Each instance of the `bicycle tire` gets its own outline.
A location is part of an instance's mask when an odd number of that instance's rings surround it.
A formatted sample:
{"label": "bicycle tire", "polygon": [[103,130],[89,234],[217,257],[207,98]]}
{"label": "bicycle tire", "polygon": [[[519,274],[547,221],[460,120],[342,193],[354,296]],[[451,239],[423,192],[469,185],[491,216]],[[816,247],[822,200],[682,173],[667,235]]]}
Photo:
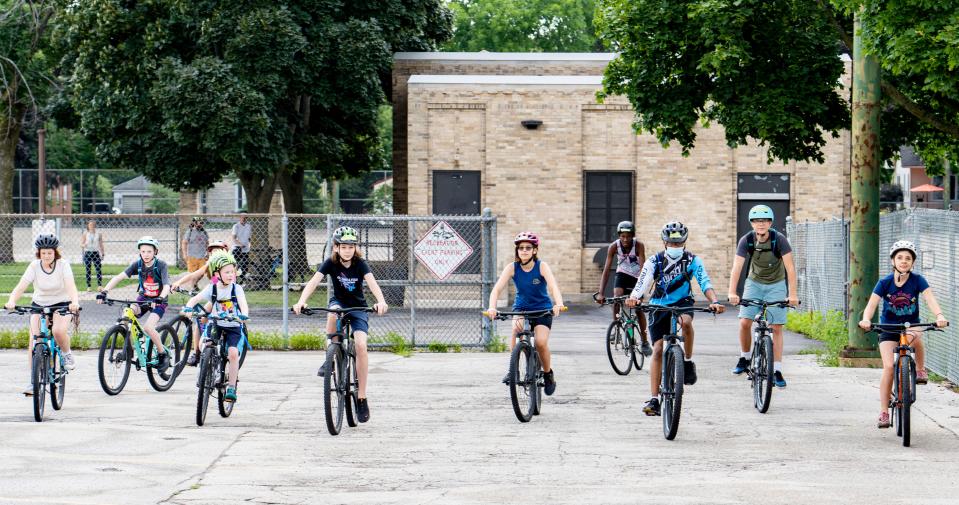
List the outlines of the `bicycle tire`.
{"label": "bicycle tire", "polygon": [[536,387],[535,372],[531,373],[531,347],[529,343],[521,340],[517,342],[511,354],[509,369],[509,393],[514,412],[518,420],[525,423],[531,421],[536,400]]}
{"label": "bicycle tire", "polygon": [[229,378],[228,359],[224,359],[219,361],[219,375],[222,379],[222,384],[216,385],[217,393],[217,399],[218,411],[221,417],[228,418],[232,413],[235,402],[227,401],[225,398],[226,388],[229,382]]}
{"label": "bicycle tire", "polygon": [[774,358],[773,341],[769,335],[763,335],[757,344],[753,354],[752,385],[755,408],[761,413],[766,413],[770,407],[774,376]]}
{"label": "bicycle tire", "polygon": [[158,331],[164,327],[168,327],[180,342],[181,357],[176,364],[175,374],[178,376],[186,366],[189,356],[193,349],[193,325],[191,319],[183,315],[179,315],[169,323],[158,327]]}
{"label": "bicycle tire", "polygon": [[899,377],[897,378],[900,382],[902,389],[899,396],[900,400],[899,406],[900,410],[900,422],[903,446],[908,448],[911,444],[911,411],[912,395],[916,389],[913,382],[914,374],[910,372],[914,369],[914,363],[909,356],[900,357]]}
{"label": "bicycle tire", "polygon": [[543,372],[541,370],[541,364],[538,352],[534,351],[530,358],[530,365],[527,369],[532,371],[532,381],[537,386],[532,389],[533,395],[532,411],[533,415],[540,415],[541,411],[542,402],[544,394],[543,390],[545,385]]}
{"label": "bicycle tire", "polygon": [[334,436],[338,435],[341,431],[345,408],[345,392],[341,390],[341,378],[345,371],[342,362],[342,348],[339,344],[329,345],[327,350],[326,365],[327,372],[324,376],[324,414],[329,433]]}
{"label": "bicycle tire", "polygon": [[[606,346],[607,356],[611,366],[616,374],[623,376],[628,375],[632,369],[633,363],[631,353],[632,346],[629,340],[627,333],[620,320],[616,319],[609,324],[606,334]],[[625,363],[617,363],[621,358],[625,358]]]}
{"label": "bicycle tire", "polygon": [[636,336],[640,334],[640,329],[638,325],[632,323],[632,336],[633,334],[632,343],[632,362],[636,371],[640,371],[643,369],[645,361],[645,355],[641,351],[637,349],[637,341]]}
{"label": "bicycle tire", "polygon": [[347,423],[349,427],[358,427],[358,412],[356,411],[358,399],[358,382],[355,359],[355,354],[349,353],[346,362],[346,367],[343,381],[346,385],[345,402],[345,411]]}
{"label": "bicycle tire", "polygon": [[65,393],[66,374],[60,356],[51,355],[50,359],[51,363],[52,377],[55,379],[50,384],[50,398],[52,407],[56,410],[61,410],[63,405]]}
{"label": "bicycle tire", "polygon": [[681,411],[684,381],[683,350],[677,345],[672,345],[664,354],[663,374],[660,395],[663,399],[661,403],[662,407],[663,427],[664,436],[668,440],[673,440],[677,436]]}
{"label": "bicycle tire", "polygon": [[31,376],[33,383],[33,409],[34,417],[36,422],[42,422],[44,411],[46,395],[46,381],[47,373],[46,346],[43,344],[35,344],[33,348],[33,358],[31,372]]}
{"label": "bicycle tire", "polygon": [[204,425],[210,397],[212,393],[213,383],[213,348],[207,348],[203,350],[200,360],[197,382],[197,398],[195,420],[198,426]]}
{"label": "bicycle tire", "polygon": [[157,328],[160,337],[161,343],[168,351],[172,353],[169,357],[169,365],[167,369],[161,372],[155,365],[150,364],[157,356],[159,352],[149,336],[143,335],[147,339],[147,365],[146,370],[149,383],[156,391],[161,392],[167,391],[172,387],[178,375],[177,371],[181,357],[180,342],[177,336],[167,324]]}
{"label": "bicycle tire", "polygon": [[123,325],[116,325],[108,329],[101,341],[98,358],[98,374],[101,387],[105,393],[111,396],[119,394],[124,388],[130,374],[131,362],[133,358],[127,330]]}

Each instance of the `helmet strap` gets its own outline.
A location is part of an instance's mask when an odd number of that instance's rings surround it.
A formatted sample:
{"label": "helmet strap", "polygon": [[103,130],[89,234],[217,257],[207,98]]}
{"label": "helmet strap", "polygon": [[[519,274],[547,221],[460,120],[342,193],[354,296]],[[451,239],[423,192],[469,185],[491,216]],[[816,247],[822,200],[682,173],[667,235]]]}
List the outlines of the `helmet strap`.
{"label": "helmet strap", "polygon": [[530,259],[524,262],[525,261],[521,261],[521,266],[525,266],[533,262],[534,262],[534,258],[531,257]]}
{"label": "helmet strap", "polygon": [[898,282],[902,282],[904,278],[908,277],[909,273],[910,275],[911,270],[903,272],[901,271],[894,265],[893,267],[895,272],[896,272],[896,281]]}

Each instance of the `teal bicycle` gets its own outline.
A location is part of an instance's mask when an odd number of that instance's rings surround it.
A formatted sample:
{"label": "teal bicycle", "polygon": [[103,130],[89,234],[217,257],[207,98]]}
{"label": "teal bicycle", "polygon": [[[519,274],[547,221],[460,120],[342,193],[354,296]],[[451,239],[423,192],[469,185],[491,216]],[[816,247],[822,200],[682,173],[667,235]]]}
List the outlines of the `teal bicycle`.
{"label": "teal bicycle", "polygon": [[141,325],[131,306],[139,305],[141,314],[148,313],[151,302],[110,299],[103,296],[102,301],[109,306],[118,303],[123,305],[122,313],[117,325],[108,329],[102,339],[99,351],[98,372],[101,386],[104,392],[111,396],[119,394],[124,388],[130,375],[131,364],[138,370],[146,369],[149,384],[157,391],[162,392],[170,389],[182,369],[177,366],[181,358],[181,346],[176,334],[168,325],[162,325],[157,327],[162,345],[170,360],[167,367],[160,369],[158,349]]}
{"label": "teal bicycle", "polygon": [[[625,306],[625,301],[629,295],[607,298],[602,305],[619,304],[619,317],[615,318],[608,327],[606,335],[606,345],[607,355],[611,366],[618,375],[628,375],[634,366],[636,370],[642,370],[646,355],[641,349],[637,342],[639,334],[645,343],[636,311]],[[598,298],[598,293],[593,294],[594,301]]]}
{"label": "teal bicycle", "polygon": [[65,366],[63,354],[51,331],[53,314],[67,315],[71,313],[67,307],[49,307],[15,306],[11,313],[20,314],[40,314],[40,334],[33,337],[35,341],[32,353],[31,378],[33,389],[33,409],[35,421],[42,422],[44,412],[47,389],[49,389],[51,404],[55,410],[61,410],[64,401],[66,377],[69,372]]}

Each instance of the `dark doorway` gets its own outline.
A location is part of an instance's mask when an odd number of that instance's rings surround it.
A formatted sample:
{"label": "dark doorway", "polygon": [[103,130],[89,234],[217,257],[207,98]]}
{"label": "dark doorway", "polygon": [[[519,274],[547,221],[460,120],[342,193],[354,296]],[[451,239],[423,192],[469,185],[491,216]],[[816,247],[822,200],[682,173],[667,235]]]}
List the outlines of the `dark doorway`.
{"label": "dark doorway", "polygon": [[[738,244],[740,238],[752,230],[748,220],[748,213],[753,206],[763,204],[768,205],[773,211],[774,215],[773,228],[781,233],[785,234],[786,217],[790,214],[790,202],[789,198],[790,182],[790,174],[739,174],[737,185],[738,191],[737,214],[737,233],[734,246]],[[744,270],[740,276],[737,293],[741,295],[748,272]]]}
{"label": "dark doorway", "polygon": [[[480,202],[481,182],[480,171],[445,171],[433,171],[433,186],[432,209],[433,214],[442,215],[479,215],[481,211]],[[481,270],[481,252],[482,236],[479,222],[451,222],[450,224],[473,249],[473,253],[455,272],[460,273],[479,274]]]}

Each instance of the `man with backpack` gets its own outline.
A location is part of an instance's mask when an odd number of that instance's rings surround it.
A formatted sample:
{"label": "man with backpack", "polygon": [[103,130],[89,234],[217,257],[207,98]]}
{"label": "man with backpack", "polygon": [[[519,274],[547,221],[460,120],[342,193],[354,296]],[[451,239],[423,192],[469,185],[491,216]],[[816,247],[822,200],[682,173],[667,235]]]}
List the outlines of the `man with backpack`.
{"label": "man with backpack", "polygon": [[[774,216],[772,209],[765,205],[756,205],[749,211],[748,218],[753,230],[740,239],[730,276],[728,297],[731,304],[739,304],[740,298],[736,293],[741,273],[748,261],[748,276],[744,284],[743,298],[772,302],[787,299],[792,307],[798,305],[797,284],[794,262],[790,244],[785,236],[771,227]],[[774,382],[777,387],[787,387],[782,374],[783,326],[786,322],[786,308],[770,306],[767,310],[767,319],[773,329],[774,355]],[[740,357],[732,373],[739,375],[748,369],[751,356],[751,325],[761,309],[755,306],[741,307],[739,314],[740,322],[739,338],[741,347]]]}

